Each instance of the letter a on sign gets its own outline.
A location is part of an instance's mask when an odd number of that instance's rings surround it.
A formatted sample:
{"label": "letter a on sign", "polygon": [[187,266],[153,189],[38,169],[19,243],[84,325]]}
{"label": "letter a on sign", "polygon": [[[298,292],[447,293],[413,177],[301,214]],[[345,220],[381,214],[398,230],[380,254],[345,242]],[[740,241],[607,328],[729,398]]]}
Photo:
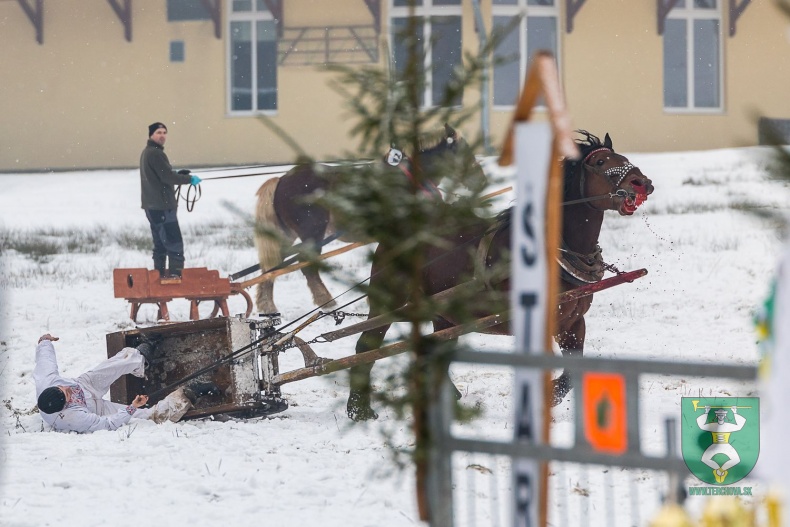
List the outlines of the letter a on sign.
{"label": "letter a on sign", "polygon": [[583,407],[584,411],[583,420],[585,438],[595,451],[617,454],[625,452],[627,448],[627,434],[625,386],[625,380],[621,375],[609,373],[587,373],[583,375],[582,385]]}

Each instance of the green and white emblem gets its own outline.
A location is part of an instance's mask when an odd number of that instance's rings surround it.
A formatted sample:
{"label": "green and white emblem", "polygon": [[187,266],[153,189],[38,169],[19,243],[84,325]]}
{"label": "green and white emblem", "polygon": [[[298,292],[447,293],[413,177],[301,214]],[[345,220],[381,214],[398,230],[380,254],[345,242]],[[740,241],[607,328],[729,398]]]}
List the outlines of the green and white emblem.
{"label": "green and white emblem", "polygon": [[683,397],[681,404],[681,433],[682,455],[687,466],[693,475],[704,482],[715,485],[729,485],[741,480],[749,474],[756,464],[759,454],[760,443],[759,438],[760,422],[759,397],[736,397],[695,398]]}

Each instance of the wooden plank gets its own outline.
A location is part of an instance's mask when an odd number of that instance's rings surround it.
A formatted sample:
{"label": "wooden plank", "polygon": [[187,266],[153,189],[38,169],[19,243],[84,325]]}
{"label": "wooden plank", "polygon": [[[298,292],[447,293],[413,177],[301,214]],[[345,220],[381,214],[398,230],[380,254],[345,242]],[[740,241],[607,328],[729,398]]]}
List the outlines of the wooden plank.
{"label": "wooden plank", "polygon": [[[645,268],[634,271],[626,272],[592,284],[573,289],[557,295],[557,303],[561,304],[575,299],[582,298],[624,283],[629,283],[649,273]],[[406,307],[405,306],[397,310],[371,318],[344,328],[319,335],[319,337],[331,342],[387,324],[399,321],[397,317]],[[440,301],[458,292],[463,288],[478,287],[482,289],[483,285],[473,280],[458,285],[429,297],[432,301]]]}
{"label": "wooden plank", "polygon": [[[397,316],[407,308],[407,305],[406,305],[394,311],[377,316],[341,329],[319,335],[320,338],[324,338],[326,341],[330,342],[365,331],[388,324],[401,321]],[[472,280],[455,286],[430,296],[427,300],[436,301],[441,301],[464,289],[473,288],[479,288],[482,294],[488,293],[501,296],[503,293],[483,291],[484,285],[474,280]]]}
{"label": "wooden plank", "polygon": [[640,277],[645,276],[649,272],[645,269],[641,269],[624,273],[598,282],[567,291],[559,295],[559,304],[594,294],[594,293],[625,283],[629,283]]}
{"label": "wooden plank", "polygon": [[148,284],[149,280],[149,270],[142,268],[117,268],[113,270],[113,277],[114,297],[130,300],[145,299],[150,297]]}
{"label": "wooden plank", "polygon": [[[411,342],[403,341],[380,348],[335,360],[311,367],[302,368],[277,375],[272,379],[272,384],[279,386],[285,384],[350,368],[357,365],[371,363],[381,359],[393,356],[410,350]],[[501,313],[486,317],[472,323],[435,332],[426,336],[438,339],[447,340],[452,339],[467,333],[479,331],[500,324],[509,322],[509,314]]]}
{"label": "wooden plank", "polygon": [[152,301],[158,299],[186,298],[211,299],[226,297],[232,293],[230,279],[220,277],[218,271],[205,268],[185,268],[182,272],[182,279],[181,283],[161,284],[158,271],[141,268],[121,268],[113,270],[114,294],[116,298],[124,298],[128,300]]}
{"label": "wooden plank", "polygon": [[[279,276],[293,272],[312,264],[312,262],[301,262],[290,266],[263,274],[255,278],[234,284],[245,289],[264,281],[273,279]],[[351,243],[338,249],[320,255],[316,260],[322,260],[336,256],[368,244],[361,242]]]}
{"label": "wooden plank", "polygon": [[[139,378],[135,383],[135,378],[130,375],[124,375],[115,381],[110,388],[111,401],[127,404],[131,402],[127,394],[136,391],[141,394]],[[126,346],[126,334],[122,332],[106,334],[107,358],[113,357]],[[131,384],[136,384],[136,386],[132,386]]]}

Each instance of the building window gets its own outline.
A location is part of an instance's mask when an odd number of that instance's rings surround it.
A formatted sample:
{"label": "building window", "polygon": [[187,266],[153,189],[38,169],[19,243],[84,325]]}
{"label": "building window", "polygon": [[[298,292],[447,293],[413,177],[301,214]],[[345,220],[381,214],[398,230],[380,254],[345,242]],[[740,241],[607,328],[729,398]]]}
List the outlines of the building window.
{"label": "building window", "polygon": [[665,22],[663,41],[664,75],[664,108],[670,110],[720,110],[722,106],[721,27],[721,12],[718,0],[680,0],[675,8],[671,10]]}
{"label": "building window", "polygon": [[211,16],[203,4],[202,0],[167,0],[167,20],[170,22],[199,20],[210,20]]}
{"label": "building window", "polygon": [[184,62],[185,58],[185,47],[183,41],[170,41],[170,62]]}
{"label": "building window", "polygon": [[514,107],[521,92],[523,82],[537,50],[548,50],[558,57],[558,0],[493,0],[492,11],[493,20],[492,27],[492,34],[501,33],[517,24],[515,28],[509,31],[494,51],[493,86],[493,105],[498,106]]}
{"label": "building window", "polygon": [[230,68],[229,79],[229,107],[231,113],[247,113],[261,111],[273,111],[277,109],[277,30],[275,20],[263,0],[234,0],[230,2],[229,27],[229,64]]}
{"label": "building window", "polygon": [[[416,37],[418,41],[418,53],[425,58],[419,68],[425,82],[422,103],[424,107],[438,106],[444,104],[456,106],[461,104],[462,94],[456,94],[451,101],[445,101],[445,91],[449,84],[457,79],[455,68],[462,66],[462,42],[461,31],[462,13],[461,0],[417,0],[414,14],[416,21]],[[409,0],[391,0],[389,12],[390,16],[391,44],[396,71],[402,75],[408,63],[409,53],[408,45],[403,33],[409,26]]]}

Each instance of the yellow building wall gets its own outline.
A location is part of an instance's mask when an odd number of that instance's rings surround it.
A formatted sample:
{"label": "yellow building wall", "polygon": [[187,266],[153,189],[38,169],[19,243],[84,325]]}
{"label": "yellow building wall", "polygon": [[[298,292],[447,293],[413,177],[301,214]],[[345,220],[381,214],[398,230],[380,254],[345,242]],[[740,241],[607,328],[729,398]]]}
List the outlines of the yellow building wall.
{"label": "yellow building wall", "polygon": [[[147,125],[157,120],[167,123],[169,136],[166,150],[174,166],[191,166],[291,162],[297,155],[255,117],[227,114],[227,12],[223,12],[223,39],[215,39],[212,21],[167,22],[165,1],[133,2],[132,43],[126,41],[122,24],[105,0],[49,0],[44,2],[44,45],[36,43],[34,27],[16,2],[0,2],[0,71],[13,72],[0,83],[0,171],[136,166],[147,138]],[[340,97],[326,86],[331,75],[312,66],[288,66],[278,70],[278,111],[271,119],[316,158],[336,157],[353,147],[348,135],[349,124]],[[298,6],[291,0],[286,3],[286,16],[292,24],[316,24],[317,13],[329,14],[345,23],[371,23],[371,15],[361,1],[332,2],[332,9],[326,11],[327,2],[301,0]],[[168,47],[173,39],[185,41],[185,62],[170,63]]]}
{"label": "yellow building wall", "polygon": [[[610,132],[617,150],[646,152],[714,149],[757,144],[757,116],[790,119],[790,19],[772,2],[752,2],[738,20],[736,35],[730,38],[728,2],[723,2],[722,34],[724,110],[713,114],[691,112],[682,114],[665,111],[663,107],[663,38],[657,32],[656,1],[612,0],[597,0],[584,4],[574,19],[574,32],[566,33],[564,11],[561,16],[560,75],[573,125],[599,135]],[[498,147],[510,121],[510,111],[493,111],[491,131]],[[490,22],[490,8],[485,15]]]}
{"label": "yellow building wall", "polygon": [[575,18],[575,31],[564,36],[562,76],[569,108],[575,126],[585,128],[594,133],[610,132],[616,148],[623,151],[668,151],[713,149],[757,144],[757,115],[779,118],[790,118],[788,95],[790,86],[790,44],[788,37],[790,18],[782,14],[773,2],[752,2],[737,22],[737,31],[734,37],[729,36],[728,2],[724,2],[722,25],[723,81],[723,111],[711,114],[698,112],[674,113],[663,109],[663,39],[657,32],[656,3],[627,0],[600,0],[586,3]]}
{"label": "yellow building wall", "polygon": [[[227,1],[223,3],[222,39],[215,39],[212,21],[167,22],[165,1],[133,1],[132,43],[125,41],[123,25],[105,0],[44,0],[44,45],[36,43],[34,28],[17,2],[0,2],[0,171],[135,167],[146,140],[148,123],[161,120],[169,127],[168,155],[176,167],[291,162],[297,155],[256,117],[227,114]],[[790,44],[788,40],[790,21],[773,2],[751,2],[738,22],[735,38],[728,37],[728,2],[724,2],[722,37],[724,60],[724,111],[715,114],[671,113],[663,109],[663,65],[662,37],[657,34],[656,1],[600,0],[586,2],[576,16],[573,33],[565,33],[564,0],[561,4],[560,72],[574,126],[599,135],[609,131],[618,150],[635,152],[711,149],[757,144],[756,115],[790,119]],[[355,149],[348,112],[339,95],[328,87],[332,75],[313,66],[288,66],[278,68],[278,109],[271,119],[317,160],[343,156]],[[285,0],[285,26],[312,26],[372,23],[372,16],[362,0]],[[499,148],[511,119],[511,109],[492,109],[490,131],[494,147]],[[464,0],[463,42],[466,51],[476,53],[478,45],[471,2]],[[170,63],[168,46],[173,39],[185,42],[185,63]],[[478,105],[481,90],[473,86],[465,92],[464,106]],[[382,0],[381,39],[388,35],[387,0]],[[487,30],[491,27],[491,1],[481,0]],[[480,132],[479,119],[462,127],[467,136]]]}

